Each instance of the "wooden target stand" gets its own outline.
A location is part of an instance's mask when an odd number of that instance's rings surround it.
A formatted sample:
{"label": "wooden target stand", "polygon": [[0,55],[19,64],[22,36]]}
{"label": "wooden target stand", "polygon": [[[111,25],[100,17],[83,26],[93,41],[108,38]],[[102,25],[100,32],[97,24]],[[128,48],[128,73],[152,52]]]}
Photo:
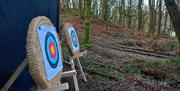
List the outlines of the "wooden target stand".
{"label": "wooden target stand", "polygon": [[[68,83],[61,84],[60,79],[61,81],[61,77],[66,77],[74,75],[76,75],[76,70],[66,71],[68,72],[62,72],[62,60],[60,60],[62,56],[61,53],[60,49],[59,40],[57,36],[55,31],[53,32],[54,31],[45,32],[47,26],[48,27],[53,26],[50,20],[47,18],[43,16],[39,17],[37,17],[32,20],[29,26],[28,34],[27,39],[27,44],[26,48],[27,50],[27,57],[19,66],[15,71],[13,74],[5,84],[0,90],[1,91],[8,91],[8,90],[15,81],[20,74],[27,65],[28,63],[29,67],[29,70],[32,77],[36,83],[37,87],[38,87],[37,91],[61,91],[69,89]],[[46,38],[43,38],[43,34],[38,36],[37,29],[38,31],[37,27],[40,25],[46,25],[40,28],[43,28],[41,32],[39,33],[43,33],[46,32],[46,37]],[[48,46],[47,49],[45,45],[45,48],[46,50],[42,50],[42,41],[45,41],[44,43],[47,44],[49,43],[51,47]],[[52,62],[51,64],[47,66],[48,62],[52,61],[50,62]],[[48,55],[46,60],[45,59],[44,55]],[[47,59],[52,56],[51,60],[47,60]],[[54,49],[55,51],[48,50],[49,49],[48,48],[53,50]],[[47,42],[46,43],[46,39],[49,41]],[[41,38],[43,39],[45,40],[41,40]],[[39,41],[40,39],[41,41],[41,42]],[[50,74],[47,73],[50,72]],[[49,68],[52,67],[54,68]],[[45,30],[44,28],[45,26]],[[47,36],[48,34],[48,38]],[[48,67],[48,71],[47,69]]]}
{"label": "wooden target stand", "polygon": [[[64,23],[63,29],[63,33],[65,37],[65,43],[67,47],[70,54],[69,57],[69,62],[65,61],[67,64],[71,65],[71,69],[73,70],[77,70],[75,69],[75,65],[74,61],[76,60],[79,68],[80,70],[81,76],[85,82],[87,81],[86,77],[80,62],[79,58],[83,56],[87,55],[87,51],[81,52],[80,51],[80,47],[77,35],[75,30],[72,24],[68,23],[66,23],[65,25]],[[79,91],[78,80],[77,82],[77,77],[76,75],[72,75],[73,77],[75,88],[76,91]]]}

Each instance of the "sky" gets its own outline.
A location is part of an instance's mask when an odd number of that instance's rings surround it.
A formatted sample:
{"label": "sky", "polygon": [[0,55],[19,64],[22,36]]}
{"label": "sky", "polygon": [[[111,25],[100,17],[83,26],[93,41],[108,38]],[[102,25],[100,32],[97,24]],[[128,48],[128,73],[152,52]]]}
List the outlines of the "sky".
{"label": "sky", "polygon": [[[144,4],[147,5],[148,5],[149,0],[144,0]],[[156,2],[157,0],[154,1]]]}
{"label": "sky", "polygon": [[148,0],[144,0],[144,4],[147,5],[148,5]]}

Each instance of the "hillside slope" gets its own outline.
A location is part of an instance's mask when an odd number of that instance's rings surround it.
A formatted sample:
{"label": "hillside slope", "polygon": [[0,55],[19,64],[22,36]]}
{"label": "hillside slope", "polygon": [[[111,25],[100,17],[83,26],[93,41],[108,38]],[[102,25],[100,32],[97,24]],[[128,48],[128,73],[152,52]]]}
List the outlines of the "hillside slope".
{"label": "hillside slope", "polygon": [[[121,25],[115,24],[108,24],[102,20],[91,17],[91,42],[93,46],[91,49],[88,49],[88,56],[81,58],[81,62],[88,78],[88,82],[83,82],[79,74],[78,76],[80,89],[82,91],[146,91],[173,91],[180,90],[180,71],[177,69],[180,69],[180,61],[177,43],[175,38],[148,39],[145,33],[141,32],[137,32],[137,30],[133,30]],[[78,18],[78,14],[74,13],[64,12],[64,23],[68,22],[74,25],[74,26],[78,32],[78,36],[81,42],[82,41],[83,35],[83,22]],[[70,84],[71,89],[73,90],[73,84]],[[73,81],[67,78],[68,82]],[[85,49],[81,46],[82,50]]]}

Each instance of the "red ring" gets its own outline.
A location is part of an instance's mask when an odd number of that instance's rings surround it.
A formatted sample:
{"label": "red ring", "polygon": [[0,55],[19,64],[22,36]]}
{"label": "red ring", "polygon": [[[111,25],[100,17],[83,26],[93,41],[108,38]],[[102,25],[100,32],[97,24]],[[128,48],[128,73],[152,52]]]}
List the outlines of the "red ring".
{"label": "red ring", "polygon": [[[56,49],[54,44],[51,40],[49,47],[51,57],[54,58],[56,57]],[[52,49],[51,50],[51,48],[52,48]]]}

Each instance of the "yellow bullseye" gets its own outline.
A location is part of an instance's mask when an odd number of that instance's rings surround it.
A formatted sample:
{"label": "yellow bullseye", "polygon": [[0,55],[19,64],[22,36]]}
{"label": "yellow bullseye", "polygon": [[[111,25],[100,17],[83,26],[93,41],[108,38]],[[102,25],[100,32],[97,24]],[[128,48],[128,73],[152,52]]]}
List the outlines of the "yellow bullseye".
{"label": "yellow bullseye", "polygon": [[55,54],[55,50],[54,46],[51,46],[50,49],[52,54]]}

